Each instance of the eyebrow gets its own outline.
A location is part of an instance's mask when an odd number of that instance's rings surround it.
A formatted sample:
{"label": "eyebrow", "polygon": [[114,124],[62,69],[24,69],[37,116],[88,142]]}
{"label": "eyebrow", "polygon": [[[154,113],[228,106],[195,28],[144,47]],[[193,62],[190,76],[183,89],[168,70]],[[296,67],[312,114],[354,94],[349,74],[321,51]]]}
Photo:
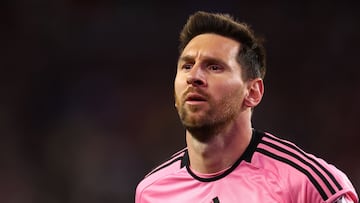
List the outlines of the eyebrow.
{"label": "eyebrow", "polygon": [[[205,57],[203,57],[205,62],[210,63],[214,63],[219,64],[225,66],[227,66],[227,64],[222,60],[216,58],[204,56]],[[184,55],[186,56],[181,56],[178,61],[178,62],[185,61],[185,62],[188,61],[194,61],[194,57],[193,57],[189,55]]]}
{"label": "eyebrow", "polygon": [[179,57],[178,61],[180,62],[181,61],[190,61],[194,60],[194,57],[188,56],[190,55],[187,55]]}

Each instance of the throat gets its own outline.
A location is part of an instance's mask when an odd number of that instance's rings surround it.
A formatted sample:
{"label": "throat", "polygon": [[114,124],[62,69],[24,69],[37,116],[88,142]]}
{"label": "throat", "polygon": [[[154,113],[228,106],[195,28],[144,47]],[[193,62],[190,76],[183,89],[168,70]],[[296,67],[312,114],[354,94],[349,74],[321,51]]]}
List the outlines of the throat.
{"label": "throat", "polygon": [[241,156],[233,149],[234,145],[233,140],[229,139],[224,140],[222,136],[218,135],[213,135],[212,139],[206,138],[208,140],[205,142],[205,138],[201,141],[197,138],[192,137],[187,140],[189,144],[188,151],[189,151],[190,161],[191,168],[200,173],[209,174],[218,172],[230,167],[234,164],[234,162]]}
{"label": "throat", "polygon": [[203,173],[214,173],[222,170],[232,166],[241,156],[245,151],[250,142],[252,135],[252,129],[247,130],[241,129],[236,128],[232,130],[227,129],[227,130],[216,131],[216,130],[210,128],[206,130],[208,130],[209,134],[201,134],[205,132],[203,128],[201,131],[187,131],[186,136],[186,140],[188,147],[189,158],[191,167],[198,172]]}

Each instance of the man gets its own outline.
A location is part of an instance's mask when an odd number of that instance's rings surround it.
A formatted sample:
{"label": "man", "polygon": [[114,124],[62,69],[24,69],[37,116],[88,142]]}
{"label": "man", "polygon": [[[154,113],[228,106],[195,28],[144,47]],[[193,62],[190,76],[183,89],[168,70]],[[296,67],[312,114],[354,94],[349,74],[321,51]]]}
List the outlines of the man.
{"label": "man", "polygon": [[246,24],[235,21],[230,15],[201,12],[197,12],[189,18],[180,35],[179,57],[174,85],[175,93],[175,104],[180,118],[186,130],[186,148],[176,153],[168,160],[149,173],[139,184],[136,191],[136,203],[180,203],[189,202],[200,203],[221,202],[232,203],[237,202],[262,203],[267,202],[306,203],[341,203],[358,202],[358,197],[351,183],[346,175],[333,166],[314,156],[304,152],[292,143],[274,136],[268,133],[253,129],[251,122],[252,111],[261,101],[264,91],[263,79],[265,74],[265,51],[260,41],[255,37],[253,32]]}

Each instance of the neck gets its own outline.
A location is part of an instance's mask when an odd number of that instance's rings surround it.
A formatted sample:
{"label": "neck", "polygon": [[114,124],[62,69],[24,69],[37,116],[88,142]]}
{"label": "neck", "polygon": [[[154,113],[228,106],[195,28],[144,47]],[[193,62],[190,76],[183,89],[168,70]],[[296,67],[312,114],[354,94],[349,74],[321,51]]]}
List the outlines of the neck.
{"label": "neck", "polygon": [[[250,142],[252,134],[252,131],[250,119],[242,121],[241,119],[230,122],[220,130],[212,131],[203,131],[206,133],[213,133],[206,136],[209,139],[197,139],[200,137],[197,135],[193,135],[197,132],[190,131],[186,131],[186,140],[188,148],[189,156],[191,167],[194,170],[201,173],[214,173],[229,167],[234,164],[239,157],[243,154]],[[204,132],[201,137],[205,137]]]}

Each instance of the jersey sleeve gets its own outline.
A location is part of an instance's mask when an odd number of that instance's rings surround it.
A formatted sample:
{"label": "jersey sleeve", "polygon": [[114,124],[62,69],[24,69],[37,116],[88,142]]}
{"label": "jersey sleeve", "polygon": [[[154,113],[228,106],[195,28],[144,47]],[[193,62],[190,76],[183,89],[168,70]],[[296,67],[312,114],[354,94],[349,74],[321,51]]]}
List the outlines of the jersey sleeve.
{"label": "jersey sleeve", "polygon": [[318,159],[319,163],[320,163],[318,173],[313,175],[314,180],[307,179],[298,187],[298,191],[292,191],[296,196],[297,202],[327,203],[335,203],[339,198],[343,196],[347,198],[349,202],[359,203],[358,196],[352,184],[347,176],[340,170],[334,166],[325,162],[324,160]]}
{"label": "jersey sleeve", "polygon": [[[293,143],[279,138],[267,133],[266,132],[258,146],[257,151],[276,161],[272,162],[275,168],[271,170],[276,172],[280,176],[280,180],[289,192],[289,196],[291,202],[300,203],[304,202],[319,203],[333,203],[341,196],[345,195],[357,203],[359,202],[358,196],[353,186],[347,176],[340,170],[333,165],[314,155],[306,152],[301,149]],[[270,166],[265,167],[270,168]]]}
{"label": "jersey sleeve", "polygon": [[329,167],[331,167],[334,174],[336,175],[336,179],[341,187],[334,195],[330,196],[328,201],[325,202],[330,203],[336,202],[336,200],[343,196],[346,203],[359,203],[359,198],[357,193],[354,187],[349,179],[345,173],[338,169],[334,166],[333,165],[329,165]]}

